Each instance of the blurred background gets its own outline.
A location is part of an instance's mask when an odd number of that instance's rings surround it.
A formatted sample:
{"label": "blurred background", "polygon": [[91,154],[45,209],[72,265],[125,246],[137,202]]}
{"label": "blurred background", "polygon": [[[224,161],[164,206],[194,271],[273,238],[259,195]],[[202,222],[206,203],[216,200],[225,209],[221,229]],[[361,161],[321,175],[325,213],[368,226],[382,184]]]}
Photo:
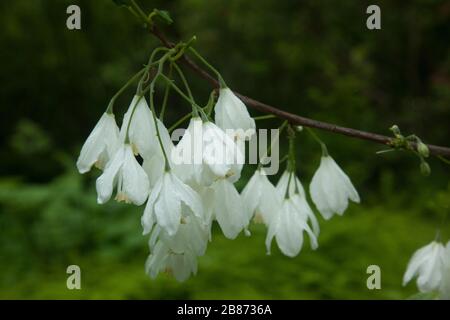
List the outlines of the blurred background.
{"label": "blurred background", "polygon": [[[306,241],[300,255],[293,259],[283,256],[274,244],[271,257],[265,254],[265,228],[260,225],[251,225],[252,237],[239,236],[235,241],[225,239],[216,225],[206,256],[200,258],[198,275],[181,284],[164,274],[153,281],[144,274],[144,263],[148,253],[147,238],[141,235],[140,216],[144,208],[112,202],[97,206],[94,186],[99,170],[81,176],[76,172],[75,163],[82,144],[105,109],[112,95],[146,62],[151,51],[160,44],[140,26],[127,10],[118,7],[110,0],[87,1],[75,0],[18,0],[0,2],[0,67],[0,122],[0,298],[46,299],[50,298],[157,299],[173,298],[318,299],[406,299],[417,291],[414,283],[402,288],[401,280],[409,259],[415,250],[433,240],[441,227],[443,242],[450,236],[449,223],[441,225],[442,218],[450,209],[449,166],[434,158],[429,160],[432,172],[428,178],[420,175],[418,158],[406,152],[377,153],[383,146],[322,132],[317,132],[328,145],[331,154],[352,179],[362,198],[361,205],[351,205],[344,215],[325,222],[322,217],[318,251],[312,251]],[[149,10],[156,8],[169,10],[175,23],[163,29],[175,41],[197,36],[196,48],[220,70],[230,86],[244,94],[303,116],[378,133],[389,134],[388,128],[395,123],[407,134],[415,133],[426,142],[448,146],[450,130],[450,2],[419,0],[402,2],[259,0],[204,0],[146,1],[139,3]],[[319,163],[320,149],[305,132],[298,135],[298,172],[306,188]],[[381,6],[381,30],[370,31],[366,27],[366,8],[370,3]],[[71,31],[66,28],[66,7],[71,4],[80,5],[82,29]],[[169,127],[189,109],[184,102],[172,95],[166,123]],[[82,290],[68,290],[66,268],[72,264],[80,265],[82,272]],[[382,289],[370,291],[366,286],[366,268],[372,264],[380,265]],[[199,102],[206,103],[211,87],[185,69]],[[115,110],[120,121],[134,93],[133,87],[117,102]],[[237,187],[241,189],[255,168],[247,167]],[[280,120],[258,121],[260,127],[277,127]]]}

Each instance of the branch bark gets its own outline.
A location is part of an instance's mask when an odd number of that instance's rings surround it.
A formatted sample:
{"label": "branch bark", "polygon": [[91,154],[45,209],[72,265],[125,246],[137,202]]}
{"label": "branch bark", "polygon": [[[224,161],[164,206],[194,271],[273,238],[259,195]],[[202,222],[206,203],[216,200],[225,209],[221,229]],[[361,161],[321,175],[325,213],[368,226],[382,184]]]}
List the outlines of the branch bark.
{"label": "branch bark", "polygon": [[[246,96],[237,92],[234,93],[248,106],[263,113],[268,113],[289,121],[290,123],[323,130],[373,142],[385,145],[392,147],[393,138],[388,136],[378,134],[341,126],[304,117],[284,111],[278,108],[261,102]],[[180,59],[183,63],[198,75],[208,81],[214,89],[220,88],[218,80],[191,59],[187,55],[183,55]],[[436,145],[427,144],[430,154],[450,158],[450,148]],[[149,31],[165,46],[169,48],[173,47],[175,45],[154,25]],[[412,147],[416,148],[416,144],[412,143]]]}

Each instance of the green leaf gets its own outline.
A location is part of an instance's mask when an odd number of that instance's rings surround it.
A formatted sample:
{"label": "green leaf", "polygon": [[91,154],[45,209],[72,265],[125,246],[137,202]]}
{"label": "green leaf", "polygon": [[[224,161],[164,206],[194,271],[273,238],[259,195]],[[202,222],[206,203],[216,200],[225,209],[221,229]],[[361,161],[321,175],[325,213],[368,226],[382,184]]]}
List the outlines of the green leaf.
{"label": "green leaf", "polygon": [[158,17],[164,22],[170,25],[171,23],[172,25],[173,21],[171,17],[169,12],[165,10],[162,10],[154,9],[154,12],[156,15]]}

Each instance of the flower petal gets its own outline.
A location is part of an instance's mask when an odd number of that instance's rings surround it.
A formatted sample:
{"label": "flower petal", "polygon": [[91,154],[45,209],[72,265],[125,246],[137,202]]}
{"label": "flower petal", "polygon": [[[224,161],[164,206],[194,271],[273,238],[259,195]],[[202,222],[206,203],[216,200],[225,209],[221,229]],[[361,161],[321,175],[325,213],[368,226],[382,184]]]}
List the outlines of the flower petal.
{"label": "flower petal", "polygon": [[106,164],[110,157],[112,157],[117,147],[119,131],[113,114],[104,113],[88,137],[81,150],[77,163],[77,167],[80,173],[88,172],[97,161],[101,160],[101,167]]}
{"label": "flower petal", "polygon": [[195,216],[202,218],[203,216],[203,208],[201,199],[197,193],[190,187],[182,182],[176,175],[171,173],[170,175],[172,186],[172,192],[174,193],[174,197],[186,204],[192,211]]}
{"label": "flower petal", "polygon": [[177,231],[180,224],[181,214],[181,204],[179,199],[173,195],[173,186],[169,172],[165,172],[162,178],[162,185],[160,193],[154,207],[154,211],[157,219],[158,224],[170,235],[174,235]]}
{"label": "flower petal", "polygon": [[213,188],[215,192],[215,205],[214,210],[216,218],[225,236],[230,239],[236,238],[237,236],[248,223],[248,219],[244,211],[244,206],[241,198],[239,194],[232,183],[225,179],[221,179],[214,184]]}
{"label": "flower petal", "polygon": [[156,183],[154,187],[152,189],[149,196],[143,215],[141,219],[141,223],[143,228],[143,233],[144,235],[149,233],[152,228],[155,221],[155,219],[154,206],[160,194],[162,187],[162,185],[163,181],[162,176]]}
{"label": "flower petal", "polygon": [[112,159],[108,164],[103,173],[96,181],[97,197],[97,202],[100,204],[106,203],[111,197],[115,182],[117,176],[123,165],[125,158],[125,147],[123,146],[118,150]]}
{"label": "flower petal", "polygon": [[149,182],[147,175],[144,170],[139,164],[134,156],[132,149],[130,145],[126,145],[125,154],[125,158],[121,173],[122,173],[122,192],[124,192],[129,200],[133,203],[137,205],[142,205],[148,197],[150,187]]}

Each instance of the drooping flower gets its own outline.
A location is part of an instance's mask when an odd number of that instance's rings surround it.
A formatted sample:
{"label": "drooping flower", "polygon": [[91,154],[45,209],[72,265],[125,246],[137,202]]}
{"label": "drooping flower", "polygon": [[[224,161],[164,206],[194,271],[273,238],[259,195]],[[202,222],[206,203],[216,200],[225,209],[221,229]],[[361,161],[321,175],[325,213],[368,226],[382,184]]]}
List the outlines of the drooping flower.
{"label": "drooping flower", "polygon": [[313,177],[310,186],[310,192],[312,200],[324,218],[328,220],[336,213],[342,215],[348,206],[348,200],[358,203],[360,202],[360,198],[356,190],[348,177],[330,156],[322,156],[319,168],[318,168]]}
{"label": "drooping flower", "polygon": [[403,278],[403,285],[406,285],[413,277],[418,276],[417,281],[417,286],[421,292],[430,292],[439,289],[443,280],[443,274],[446,263],[446,249],[441,243],[434,241],[429,244],[417,250],[412,257],[408,264],[408,266]]}
{"label": "drooping flower", "polygon": [[217,126],[211,122],[205,122],[203,125],[203,161],[215,176],[225,178],[232,182],[239,180],[242,168],[245,158],[238,146],[226,133]]}
{"label": "drooping flower", "polygon": [[149,241],[149,245],[151,253],[148,258],[146,264],[146,271],[150,277],[155,278],[157,274],[163,271],[173,275],[179,281],[185,281],[192,274],[196,274],[197,270],[197,257],[204,255],[209,238],[209,231],[197,217],[191,215],[184,218],[183,222],[175,234],[171,236],[163,229],[157,225],[153,230]]}
{"label": "drooping flower", "polygon": [[[144,97],[142,97],[135,95],[132,100],[128,109],[124,116],[120,132],[121,141],[126,141],[126,136],[128,132],[128,138],[132,145],[135,152],[141,155],[142,158],[146,159],[150,159],[156,154],[160,153],[160,146],[157,138],[157,134],[152,113]],[[157,120],[162,140],[167,144],[167,140],[170,140],[170,136],[162,123],[158,120]]]}
{"label": "drooping flower", "polygon": [[114,188],[117,184],[117,195],[116,200],[121,201],[130,202],[139,205],[143,204],[147,198],[149,190],[149,183],[147,175],[136,159],[134,155],[130,144],[123,144],[117,151],[112,159],[108,163],[102,175],[97,179],[96,184],[97,193],[98,195],[97,200],[99,204],[103,204],[109,200],[112,194]]}
{"label": "drooping flower", "polygon": [[[278,193],[281,197],[286,197],[286,191],[289,185],[288,195],[296,205],[299,210],[299,213],[304,217],[305,221],[309,221],[316,237],[319,236],[320,230],[319,224],[317,219],[308,203],[304,189],[300,180],[294,172],[290,173],[287,169],[282,175],[280,179],[277,184],[276,189]],[[291,181],[289,181],[289,178],[291,174]]]}
{"label": "drooping flower", "polygon": [[[171,158],[176,173],[183,181],[188,182],[194,181],[198,183],[202,182],[204,173],[202,148],[203,142],[202,134],[203,130],[203,121],[198,117],[192,117],[188,126],[176,147],[172,149]],[[209,182],[208,185],[212,183],[213,178],[211,177]]]}
{"label": "drooping flower", "polygon": [[271,243],[274,237],[281,251],[286,255],[290,257],[294,257],[299,254],[303,244],[303,232],[306,231],[309,235],[311,247],[315,250],[318,246],[317,240],[315,235],[306,222],[305,217],[298,211],[300,211],[293,199],[288,197],[288,198],[283,199],[281,206],[270,222],[268,232],[266,238],[266,246],[268,254],[270,254]]}
{"label": "drooping flower", "polygon": [[155,246],[152,253],[148,257],[145,265],[146,273],[153,279],[161,272],[165,272],[175,277],[180,282],[187,280],[191,274],[197,274],[197,259],[194,253],[189,250],[179,253],[173,252],[166,242],[158,241]]}
{"label": "drooping flower", "polygon": [[189,208],[191,213],[200,218],[203,216],[202,202],[198,194],[190,187],[184,183],[171,171],[165,171],[156,183],[150,193],[144,213],[141,220],[145,235],[149,233],[152,227],[155,222],[164,229],[170,235],[175,235],[181,223],[182,215],[182,209],[185,207]]}
{"label": "drooping flower", "polygon": [[258,221],[262,220],[266,225],[269,225],[272,217],[278,211],[281,206],[281,199],[272,183],[271,183],[262,169],[257,169],[246,185],[241,194],[246,208],[247,216],[249,220],[255,215],[255,220]]}
{"label": "drooping flower", "polygon": [[[122,139],[125,141],[128,130],[128,138],[133,147],[133,150],[141,156],[144,160],[142,165],[149,179],[150,187],[153,187],[158,179],[162,176],[165,166],[165,159],[158,138],[158,133],[154,124],[153,114],[150,109],[144,97],[140,97],[136,95],[132,100],[128,110],[125,114],[120,133]],[[174,147],[167,129],[161,121],[158,119],[156,120],[162,144],[166,153],[170,155],[170,153]],[[170,163],[170,158],[167,159]]]}
{"label": "drooping flower", "polygon": [[255,132],[256,125],[254,119],[250,117],[249,113],[244,103],[228,88],[222,88],[219,93],[219,97],[214,109],[215,111],[215,121],[218,126],[224,130],[229,129],[236,130],[235,138],[242,141],[251,137]]}
{"label": "drooping flower", "polygon": [[214,205],[213,210],[215,218],[220,226],[222,231],[227,238],[232,239],[236,238],[239,233],[248,225],[249,218],[245,211],[245,207],[240,195],[233,184],[228,179],[218,179],[211,187],[214,191]]}
{"label": "drooping flower", "polygon": [[81,150],[77,163],[77,167],[80,173],[85,173],[89,171],[94,164],[101,169],[103,169],[107,162],[114,156],[119,144],[119,130],[115,120],[114,114],[104,113],[88,137]]}
{"label": "drooping flower", "polygon": [[236,144],[224,131],[214,124],[210,122],[204,122],[199,118],[192,118],[189,125],[182,138],[172,153],[172,162],[176,163],[175,170],[180,177],[185,181],[194,181],[199,184],[207,186],[212,184],[216,180],[220,178],[226,178],[233,182],[239,179],[244,160],[243,155]]}

